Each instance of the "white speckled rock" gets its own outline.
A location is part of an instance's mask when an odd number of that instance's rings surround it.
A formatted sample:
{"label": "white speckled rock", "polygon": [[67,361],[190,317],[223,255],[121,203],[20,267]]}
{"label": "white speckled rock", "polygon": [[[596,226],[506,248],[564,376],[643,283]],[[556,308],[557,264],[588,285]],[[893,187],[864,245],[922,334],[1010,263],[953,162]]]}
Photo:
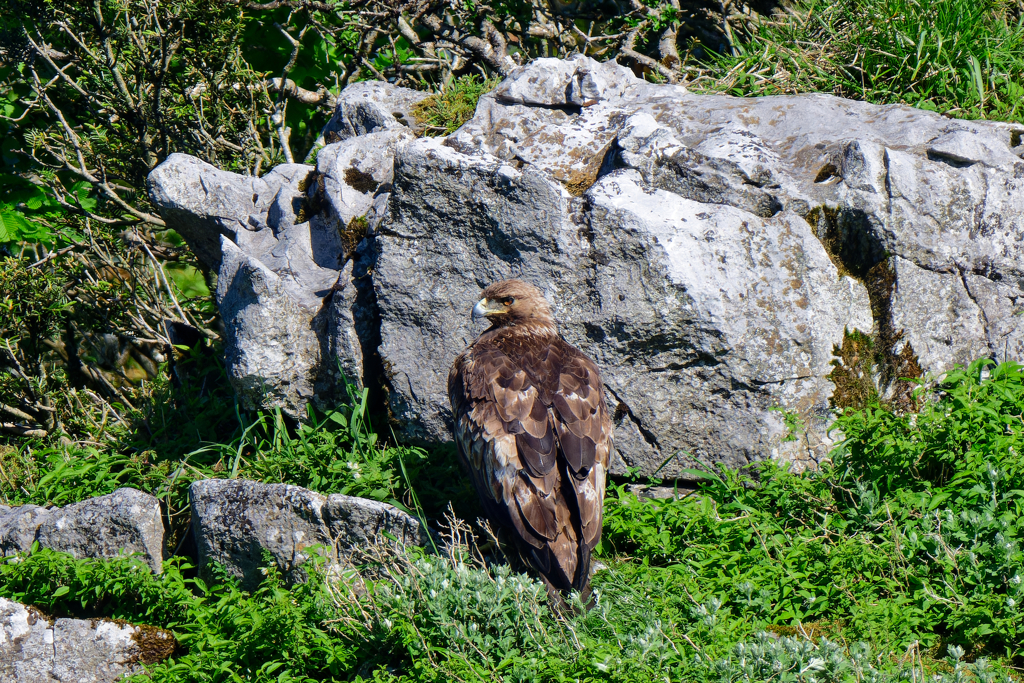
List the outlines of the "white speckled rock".
{"label": "white speckled rock", "polygon": [[4,556],[29,550],[36,537],[36,533],[41,524],[52,514],[49,509],[34,505],[24,505],[19,507],[11,508],[4,506],[0,511],[0,555]]}
{"label": "white speckled rock", "polygon": [[168,631],[102,620],[57,619],[51,624],[33,608],[0,597],[0,679],[6,683],[109,683],[142,670],[142,664],[157,661],[173,652],[175,646],[173,637]]}
{"label": "white speckled rock", "polygon": [[[1024,150],[1021,126],[950,119],[901,106],[878,106],[821,95],[745,99],[691,94],[681,87],[649,84],[618,74],[620,67],[578,57],[560,64],[539,60],[521,68],[481,100],[474,118],[443,143],[444,153],[419,142],[399,148],[391,214],[379,232],[375,284],[382,317],[382,356],[393,373],[389,398],[409,437],[429,442],[446,438],[447,407],[441,370],[453,349],[476,335],[448,312],[455,297],[468,309],[476,289],[499,277],[522,276],[544,288],[562,322],[563,335],[599,360],[616,414],[616,444],[624,461],[646,473],[672,474],[693,459],[736,466],[769,456],[809,464],[827,452],[832,345],[841,342],[844,327],[887,332],[912,347],[925,371],[937,373],[977,357],[1024,358]],[[796,441],[786,441],[780,414],[771,407],[796,412],[805,427]],[[593,88],[586,103],[574,97],[582,71],[611,85]]]}
{"label": "white speckled rock", "polygon": [[108,495],[91,498],[79,503],[51,510],[37,529],[35,536],[41,547],[68,553],[77,558],[110,558],[129,553],[139,553],[155,572],[159,573],[164,555],[164,531],[159,502],[152,496],[131,488],[122,488]]}
{"label": "white speckled rock", "polygon": [[328,143],[386,130],[418,130],[419,126],[412,112],[414,106],[430,93],[395,86],[389,83],[377,81],[364,81],[349,85],[341,93],[336,103],[334,115],[325,127],[321,135]]}
{"label": "white speckled rock", "polygon": [[397,123],[323,147],[317,158],[317,167],[285,163],[258,179],[225,172],[187,155],[173,154],[148,176],[149,194],[170,225],[179,231],[199,258],[218,271],[217,301],[227,332],[224,363],[235,390],[249,408],[280,408],[293,417],[304,418],[306,404],[313,400],[330,406],[346,382],[363,386],[363,354],[375,344],[376,334],[362,321],[373,289],[365,277],[368,264],[359,263],[358,244],[376,227],[387,208],[396,144],[414,137],[408,128]]}

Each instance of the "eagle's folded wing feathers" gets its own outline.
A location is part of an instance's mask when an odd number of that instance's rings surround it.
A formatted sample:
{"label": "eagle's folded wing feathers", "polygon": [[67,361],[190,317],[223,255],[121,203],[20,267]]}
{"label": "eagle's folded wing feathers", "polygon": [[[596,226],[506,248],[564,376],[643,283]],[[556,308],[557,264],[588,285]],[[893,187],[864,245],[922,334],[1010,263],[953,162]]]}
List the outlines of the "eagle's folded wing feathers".
{"label": "eagle's folded wing feathers", "polygon": [[[523,355],[518,366],[501,349],[480,344],[456,361],[449,379],[449,392],[454,412],[456,440],[490,515],[507,522],[530,548],[534,563],[544,576],[555,578],[553,561],[565,580],[581,588],[587,579],[576,574],[589,568],[589,556],[600,535],[602,501],[611,442],[611,425],[602,397],[602,388],[597,368],[589,359],[560,340]],[[535,381],[536,377],[552,378],[549,387]],[[558,467],[559,452],[566,463]]]}

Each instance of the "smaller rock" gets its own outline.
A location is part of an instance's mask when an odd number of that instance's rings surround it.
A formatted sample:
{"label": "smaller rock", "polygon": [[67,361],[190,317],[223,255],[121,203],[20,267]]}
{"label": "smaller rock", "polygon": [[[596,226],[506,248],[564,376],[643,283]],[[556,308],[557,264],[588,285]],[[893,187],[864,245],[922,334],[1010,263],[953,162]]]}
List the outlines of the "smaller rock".
{"label": "smaller rock", "polygon": [[418,130],[418,124],[411,111],[417,103],[429,96],[429,93],[395,86],[389,83],[377,81],[364,81],[347,86],[338,98],[334,115],[320,134],[328,144],[353,137],[395,128],[406,128]]}
{"label": "smaller rock", "polygon": [[160,573],[164,552],[164,533],[159,502],[154,497],[131,488],[122,488],[111,494],[92,498],[79,503],[48,511],[34,535],[41,547],[67,553],[76,558],[111,558],[128,553],[139,553],[154,571]]}
{"label": "smaller rock", "polygon": [[696,489],[688,486],[652,486],[640,484],[631,484],[626,486],[626,490],[634,495],[638,498],[643,498],[655,500],[672,499],[679,500],[696,494]]}
{"label": "smaller rock", "polygon": [[172,634],[162,629],[106,620],[57,619],[50,625],[44,615],[33,608],[0,597],[0,680],[13,683],[107,683],[141,671],[141,665],[157,662],[173,654],[177,644]]}
{"label": "smaller rock", "polygon": [[391,534],[403,545],[424,543],[426,536],[417,520],[390,505],[354,497],[333,495],[328,498],[300,487],[282,484],[263,484],[251,481],[210,479],[193,483],[190,488],[193,531],[197,543],[199,570],[208,576],[213,562],[223,566],[230,575],[239,579],[244,590],[254,590],[263,578],[259,568],[265,565],[263,554],[268,552],[288,581],[302,581],[307,577],[301,566],[313,555],[312,546],[321,546],[326,556],[332,560],[374,540],[383,532]]}
{"label": "smaller rock", "polygon": [[515,69],[494,91],[494,96],[500,102],[548,107],[574,107],[591,106],[596,102],[621,96],[631,86],[641,82],[630,69],[611,61],[601,63],[578,53],[567,59],[543,58],[535,60],[528,65]]}
{"label": "smaller rock", "polygon": [[300,487],[281,484],[261,484],[253,481],[209,479],[195,482],[189,487],[193,530],[197,545],[199,570],[207,574],[213,562],[222,565],[230,575],[239,578],[244,589],[253,590],[261,581],[260,569],[264,564],[263,552],[267,550],[276,561],[279,569],[290,581],[302,580],[305,574],[298,568],[311,557],[311,546],[330,548],[331,540],[322,516],[324,497]]}
{"label": "smaller rock", "polygon": [[[393,160],[397,144],[416,138],[411,132],[403,126],[349,139],[323,148],[317,156],[317,172],[322,177],[324,199],[328,203],[330,216],[337,224],[337,231],[345,232],[353,218],[365,216],[370,213],[378,193],[387,194],[393,179]],[[350,253],[354,248],[354,244],[343,245]]]}
{"label": "smaller rock", "polygon": [[219,169],[199,159],[185,154],[175,153],[154,169],[147,179],[147,190],[151,200],[164,218],[186,241],[197,258],[209,267],[218,268],[220,261],[220,234],[234,239],[239,232],[253,229],[248,223],[248,215],[264,213],[278,191],[262,178],[245,177]]}
{"label": "smaller rock", "polygon": [[50,510],[36,505],[25,505],[15,508],[6,508],[0,511],[0,555],[5,556],[30,550],[39,527],[50,515]]}

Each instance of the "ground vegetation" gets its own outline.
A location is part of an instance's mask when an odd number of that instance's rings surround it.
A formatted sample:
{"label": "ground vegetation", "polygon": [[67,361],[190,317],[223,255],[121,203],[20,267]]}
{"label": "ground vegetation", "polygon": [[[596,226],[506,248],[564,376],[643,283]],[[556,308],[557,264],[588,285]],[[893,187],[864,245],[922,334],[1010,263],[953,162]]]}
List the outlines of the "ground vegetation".
{"label": "ground vegetation", "polygon": [[958,117],[1024,121],[1024,5],[1018,0],[872,0],[769,2],[377,2],[126,0],[10,0],[0,28],[0,503],[66,504],[130,485],[162,500],[174,547],[188,528],[187,487],[196,478],[237,476],[388,500],[448,530],[441,552],[369,553],[342,575],[316,570],[310,583],[287,588],[271,567],[258,591],[246,594],[224,575],[204,583],[184,559],[173,559],[155,576],[137,560],[76,560],[44,550],[0,563],[0,594],[36,605],[49,615],[110,616],[172,629],[182,645],[176,657],[142,676],[164,681],[306,680],[644,680],[771,681],[997,680],[1022,665],[1020,464],[1023,392],[1020,367],[975,364],[917,392],[909,410],[878,403],[869,377],[855,377],[860,399],[834,407],[846,438],[819,472],[797,474],[767,464],[750,472],[694,471],[701,488],[671,500],[638,500],[620,481],[609,493],[596,609],[576,616],[551,613],[538,583],[507,566],[474,522],[480,510],[451,453],[399,445],[362,392],[300,424],[238,408],[217,356],[222,332],[211,293],[216,281],[148,203],[144,177],[171,152],[187,152],[226,169],[259,175],[277,163],[310,159],[339,89],[360,79],[381,79],[433,92],[417,111],[427,134],[449,134],[468,118],[479,96],[517,64],[535,57],[580,53],[621,62],[649,80],[739,96],[824,92],[880,103],[903,103]]}

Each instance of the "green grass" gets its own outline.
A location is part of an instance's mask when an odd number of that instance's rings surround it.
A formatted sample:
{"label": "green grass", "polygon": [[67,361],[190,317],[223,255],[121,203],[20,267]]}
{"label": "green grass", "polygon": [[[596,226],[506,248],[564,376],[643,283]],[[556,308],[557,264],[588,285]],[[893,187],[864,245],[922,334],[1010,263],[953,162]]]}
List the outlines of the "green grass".
{"label": "green grass", "polygon": [[705,77],[695,81],[696,88],[744,96],[825,92],[881,104],[902,103],[963,118],[984,118],[1024,122],[1024,13],[1019,3],[996,0],[805,0],[761,22],[754,34],[737,46],[736,54],[717,57],[704,64]]}
{"label": "green grass", "polygon": [[477,76],[469,75],[455,79],[439,92],[427,97],[415,106],[412,113],[424,128],[424,134],[430,136],[448,135],[452,133],[473,117],[479,98],[497,86],[501,79],[491,78],[480,80]]}
{"label": "green grass", "polygon": [[[923,392],[920,414],[898,414],[878,405],[840,415],[836,426],[847,436],[820,471],[796,474],[766,463],[755,473],[707,472],[698,493],[676,500],[640,500],[620,487],[610,489],[600,558],[608,566],[594,576],[598,607],[589,612],[558,616],[547,607],[543,585],[495,560],[462,522],[435,519],[449,534],[438,555],[416,550],[404,555],[373,547],[339,573],[318,564],[309,583],[287,588],[272,568],[256,593],[244,593],[223,574],[209,584],[199,581],[182,558],[167,561],[163,575],[153,575],[138,559],[77,560],[45,550],[0,563],[0,595],[37,605],[47,614],[121,618],[173,630],[184,647],[174,659],[152,666],[148,675],[156,681],[652,681],[860,681],[935,680],[941,682],[1003,680],[1024,655],[1024,557],[1020,549],[1024,484],[1017,454],[1024,443],[1024,372],[1014,363],[993,367],[980,362],[949,374],[942,384]],[[345,425],[329,418],[298,434],[261,422],[230,447],[208,448],[224,466],[328,489],[354,485],[347,462],[385,452],[361,422],[360,405],[356,401],[342,410]],[[466,491],[432,487],[429,466],[410,477],[435,510]],[[401,464],[381,461],[378,496],[401,477]],[[116,468],[84,478],[96,487]],[[442,478],[458,476],[441,463]],[[144,471],[122,464],[120,472]]]}

